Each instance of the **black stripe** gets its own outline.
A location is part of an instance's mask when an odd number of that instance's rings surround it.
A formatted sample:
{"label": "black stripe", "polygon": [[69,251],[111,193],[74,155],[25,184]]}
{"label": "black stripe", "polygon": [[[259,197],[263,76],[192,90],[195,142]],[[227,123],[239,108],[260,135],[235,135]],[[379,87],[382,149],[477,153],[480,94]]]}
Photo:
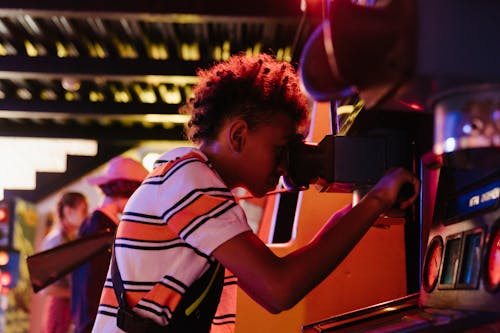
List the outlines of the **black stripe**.
{"label": "black stripe", "polygon": [[129,244],[115,243],[115,248],[124,248],[140,250],[165,250],[169,249],[182,247],[191,248],[191,247],[186,245],[186,243],[181,243],[159,246],[147,246],[133,245]]}
{"label": "black stripe", "polygon": [[[145,281],[141,282],[137,281],[124,281],[123,280],[124,284],[132,285],[136,285],[141,286],[141,285],[150,287],[155,285],[159,282],[155,281],[153,282]],[[106,279],[106,281],[112,281],[112,279]],[[129,289],[126,290],[129,291]],[[145,290],[140,290],[143,291]]]}
{"label": "black stripe", "polygon": [[[123,216],[129,215],[148,218],[154,219],[158,219],[161,220],[161,216],[149,215],[141,213],[133,212],[129,211],[125,211],[123,214]],[[128,221],[127,219],[123,219],[122,221]],[[133,222],[135,222],[134,220]]]}
{"label": "black stripe", "polygon": [[[221,210],[215,214],[213,215],[209,215],[214,211],[215,211],[221,207],[221,206],[226,205],[229,201],[225,201],[212,209],[208,212],[204,214],[206,216],[201,220],[188,231],[182,238],[187,239],[189,236],[206,222],[211,219],[217,218],[237,205],[235,202],[230,203],[226,208]],[[185,229],[190,226],[191,221],[189,224],[187,224],[185,228],[183,228],[179,234],[182,234],[184,230]],[[201,216],[199,216],[195,219],[197,219]]]}
{"label": "black stripe", "polygon": [[[163,279],[173,282],[174,285],[164,283],[163,281],[148,282],[146,281],[142,282],[134,281],[124,281],[124,284],[139,286],[143,286],[148,289],[132,289],[126,288],[126,291],[147,292],[151,291],[152,287],[159,284],[180,294],[183,295],[188,287],[182,282],[172,277],[167,275],[162,278]],[[112,278],[107,278],[105,282],[112,283]],[[112,289],[112,286],[104,286],[104,288]],[[184,289],[184,291],[180,290],[179,287]]]}
{"label": "black stripe", "polygon": [[[177,285],[185,289],[185,290],[189,287],[181,281],[171,276],[167,275],[162,278],[165,279],[175,283]],[[180,293],[180,294],[184,294],[184,293],[176,289],[172,288],[172,286],[166,284],[160,281],[159,283]]]}
{"label": "black stripe", "polygon": [[223,314],[225,315],[214,316],[214,319],[221,319],[230,318],[234,318],[236,317],[235,314]]}
{"label": "black stripe", "polygon": [[138,239],[126,237],[117,237],[115,242],[118,241],[131,241],[141,243],[156,243],[175,242],[181,242],[179,243],[185,242],[179,237],[173,239],[163,240],[148,240]]}
{"label": "black stripe", "polygon": [[[142,184],[160,185],[162,184],[171,177],[182,167],[191,163],[198,162],[203,163],[201,164],[206,164],[206,163],[196,158],[189,158],[191,159],[187,159],[175,164],[164,174],[147,178]],[[157,180],[151,180],[153,179],[159,179]]]}
{"label": "black stripe", "polygon": [[137,223],[145,225],[149,225],[162,226],[164,225],[164,222],[161,217],[158,217],[158,221],[162,223],[154,222],[149,222],[145,221],[135,220],[128,218],[124,218],[120,221],[123,222],[128,222]]}
{"label": "black stripe", "polygon": [[112,306],[105,304],[99,304],[99,307],[103,307],[105,308],[118,310],[118,307]]}
{"label": "black stripe", "polygon": [[224,282],[224,286],[235,285],[239,284],[236,282],[238,281],[231,281],[229,282]]}
{"label": "black stripe", "polygon": [[217,322],[212,322],[213,325],[219,326],[231,324],[235,324],[235,320],[227,320],[229,321],[219,322],[221,323]]}
{"label": "black stripe", "polygon": [[116,315],[117,314],[106,311],[101,311],[103,310],[97,312],[100,314],[105,315],[113,317],[116,317]]}

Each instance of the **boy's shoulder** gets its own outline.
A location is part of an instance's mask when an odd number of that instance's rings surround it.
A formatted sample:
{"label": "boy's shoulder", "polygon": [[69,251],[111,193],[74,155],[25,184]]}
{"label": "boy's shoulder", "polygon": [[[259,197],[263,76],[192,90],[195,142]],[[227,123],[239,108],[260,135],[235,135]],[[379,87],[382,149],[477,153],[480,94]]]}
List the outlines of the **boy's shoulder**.
{"label": "boy's shoulder", "polygon": [[181,159],[191,156],[196,157],[204,161],[207,160],[206,156],[198,149],[194,147],[178,147],[165,152],[159,156],[155,162],[154,167],[165,163],[170,162]]}

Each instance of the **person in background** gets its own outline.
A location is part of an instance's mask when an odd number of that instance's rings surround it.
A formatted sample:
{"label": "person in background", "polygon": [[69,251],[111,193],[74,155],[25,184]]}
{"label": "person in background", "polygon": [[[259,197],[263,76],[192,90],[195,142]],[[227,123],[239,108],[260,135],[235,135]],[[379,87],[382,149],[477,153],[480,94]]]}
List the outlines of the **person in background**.
{"label": "person in background", "polygon": [[[110,160],[104,173],[87,179],[89,183],[98,186],[104,195],[102,202],[81,225],[79,232],[80,237],[87,236],[106,231],[115,232],[125,205],[129,198],[139,186],[148,173],[141,163],[131,158],[118,156]],[[73,320],[75,324],[75,333],[90,332],[96,316],[99,303],[100,294],[105,281],[111,253],[110,251],[104,251],[99,254],[73,271],[72,278],[72,300],[71,304]]]}
{"label": "person in background", "polygon": [[[45,251],[73,240],[76,239],[79,228],[81,224],[88,214],[88,205],[86,197],[82,194],[78,192],[64,192],[57,203],[57,211],[58,223],[54,224],[48,233],[43,239],[41,245],[41,250]],[[42,317],[42,333],[67,333],[71,325],[71,306],[70,302],[71,292],[71,274],[69,274],[45,288],[43,292],[46,298],[46,305]]]}
{"label": "person in background", "polygon": [[[115,255],[102,293],[98,316],[93,329],[93,333],[144,332],[235,332],[235,282],[261,306],[274,314],[291,308],[332,272],[348,254],[383,212],[396,205],[403,210],[413,203],[419,193],[419,180],[408,171],[400,168],[389,170],[358,204],[335,213],[308,244],[280,258],[251,230],[243,210],[231,192],[241,186],[258,198],[275,189],[281,176],[286,175],[288,150],[293,139],[307,130],[309,115],[306,97],[302,94],[296,72],[290,63],[277,61],[270,55],[262,54],[256,58],[238,54],[208,69],[198,71],[199,80],[193,91],[195,97],[184,106],[191,114],[187,134],[197,147],[178,147],[163,154],[156,162],[156,166],[129,200],[117,230],[114,246]],[[400,188],[410,182],[415,193],[405,200],[399,197]],[[224,278],[219,272],[224,267],[232,273],[228,285],[233,292],[223,290]]]}

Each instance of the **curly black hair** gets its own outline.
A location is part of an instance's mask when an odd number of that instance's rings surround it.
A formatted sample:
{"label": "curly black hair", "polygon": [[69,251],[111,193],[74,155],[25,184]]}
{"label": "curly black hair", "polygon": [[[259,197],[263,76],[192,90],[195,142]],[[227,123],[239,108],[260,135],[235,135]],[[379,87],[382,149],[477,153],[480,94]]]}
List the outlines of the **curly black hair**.
{"label": "curly black hair", "polygon": [[251,57],[244,54],[238,54],[223,62],[218,63],[206,70],[198,69],[199,80],[193,89],[194,97],[179,110],[184,114],[190,114],[191,118],[186,127],[186,135],[194,144],[215,139],[225,120],[235,117],[241,117],[253,128],[269,119],[278,112],[283,112],[290,116],[294,122],[298,131],[304,131],[309,122],[309,111],[306,97],[301,90],[297,73],[293,66],[287,62],[278,61],[272,56],[268,54],[261,54],[257,57]]}

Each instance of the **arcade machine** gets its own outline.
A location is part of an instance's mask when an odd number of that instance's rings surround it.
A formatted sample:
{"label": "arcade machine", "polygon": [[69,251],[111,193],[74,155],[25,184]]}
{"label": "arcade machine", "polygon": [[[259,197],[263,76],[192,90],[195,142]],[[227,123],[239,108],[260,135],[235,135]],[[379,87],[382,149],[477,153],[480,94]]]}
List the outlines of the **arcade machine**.
{"label": "arcade machine", "polygon": [[[331,101],[334,133],[315,146],[300,141],[291,152],[291,160],[297,168],[288,181],[296,186],[321,179],[323,191],[357,190],[373,181],[373,172],[351,167],[346,174],[337,160],[349,161],[348,150],[376,151],[383,156],[381,163],[370,163],[370,170],[404,164],[420,175],[422,186],[419,207],[407,216],[407,225],[416,224],[417,228],[409,229],[406,245],[408,273],[408,296],[303,325],[302,332],[497,332],[500,328],[500,68],[494,59],[499,53],[500,1],[432,0],[381,1],[331,0],[323,2],[324,22],[311,36],[302,55],[300,72],[306,90],[316,101]],[[315,170],[307,171],[302,165],[320,165]]]}

